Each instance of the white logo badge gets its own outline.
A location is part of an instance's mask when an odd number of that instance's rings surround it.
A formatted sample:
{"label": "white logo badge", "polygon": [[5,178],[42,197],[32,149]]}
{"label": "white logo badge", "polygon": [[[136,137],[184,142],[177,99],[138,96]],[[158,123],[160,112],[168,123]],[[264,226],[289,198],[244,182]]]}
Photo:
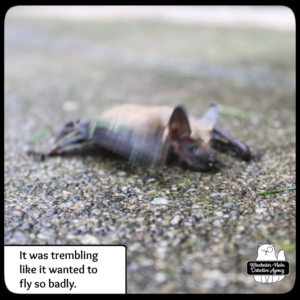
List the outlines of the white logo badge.
{"label": "white logo badge", "polygon": [[[272,261],[273,263],[277,261],[286,261],[284,253],[284,250],[279,251],[278,255],[276,256],[274,245],[275,244],[259,244],[258,253],[258,257],[257,255],[256,261]],[[258,282],[265,284],[267,283],[270,284],[278,282],[282,280],[285,276],[286,275],[255,275],[254,278],[255,281]],[[272,273],[272,268],[270,274],[272,274],[276,273],[274,268]],[[277,266],[279,265],[278,263]]]}

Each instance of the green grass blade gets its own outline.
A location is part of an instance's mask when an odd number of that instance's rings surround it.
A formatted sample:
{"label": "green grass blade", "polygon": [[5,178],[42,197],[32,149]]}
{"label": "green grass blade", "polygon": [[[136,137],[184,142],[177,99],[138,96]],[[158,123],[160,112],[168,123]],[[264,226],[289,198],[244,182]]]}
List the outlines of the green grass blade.
{"label": "green grass blade", "polygon": [[31,144],[35,142],[43,137],[49,132],[51,131],[51,127],[49,126],[47,126],[45,127],[38,132],[25,142],[28,144]]}
{"label": "green grass blade", "polygon": [[246,112],[239,109],[235,107],[228,106],[226,105],[218,104],[218,112],[221,113],[231,115],[236,117],[240,119],[250,119],[254,117],[259,118],[260,118],[260,115],[258,113],[250,112]]}
{"label": "green grass blade", "polygon": [[272,190],[261,192],[256,193],[256,195],[267,195],[271,194],[278,193],[290,190],[296,190],[296,187],[292,187],[290,188],[285,188],[276,190]]}

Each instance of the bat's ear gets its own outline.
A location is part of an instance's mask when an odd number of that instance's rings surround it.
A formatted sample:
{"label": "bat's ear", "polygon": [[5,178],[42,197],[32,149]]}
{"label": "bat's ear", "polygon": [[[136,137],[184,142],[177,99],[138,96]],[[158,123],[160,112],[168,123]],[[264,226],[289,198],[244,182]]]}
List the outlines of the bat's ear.
{"label": "bat's ear", "polygon": [[176,106],[170,118],[168,126],[169,126],[169,132],[171,139],[175,140],[187,138],[191,135],[191,131],[187,115],[186,114],[182,107],[178,106]]}
{"label": "bat's ear", "polygon": [[218,117],[217,106],[216,104],[211,104],[209,108],[206,112],[202,117],[201,119],[207,126],[211,131],[214,127],[216,123]]}

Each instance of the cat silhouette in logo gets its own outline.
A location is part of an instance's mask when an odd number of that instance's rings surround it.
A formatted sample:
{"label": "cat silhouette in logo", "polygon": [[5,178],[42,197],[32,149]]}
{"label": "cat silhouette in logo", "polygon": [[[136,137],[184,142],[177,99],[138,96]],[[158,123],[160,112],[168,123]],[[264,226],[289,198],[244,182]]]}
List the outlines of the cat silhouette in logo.
{"label": "cat silhouette in logo", "polygon": [[[284,250],[279,251],[278,256],[279,257],[276,257],[275,248],[274,249],[274,244],[259,244],[258,253],[258,257],[257,255],[256,261],[285,261],[286,259],[285,260]],[[256,282],[260,282],[264,284],[268,283],[269,284],[275,283],[280,281],[286,276],[282,275],[255,275],[254,278]]]}

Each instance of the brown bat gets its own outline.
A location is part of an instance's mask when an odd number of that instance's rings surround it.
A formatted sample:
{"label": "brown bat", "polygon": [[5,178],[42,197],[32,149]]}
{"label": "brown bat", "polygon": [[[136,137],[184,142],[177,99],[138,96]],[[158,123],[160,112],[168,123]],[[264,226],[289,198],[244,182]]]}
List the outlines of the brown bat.
{"label": "brown bat", "polygon": [[68,121],[56,138],[54,145],[47,151],[43,153],[37,153],[29,150],[29,154],[40,155],[41,158],[54,155],[67,146],[84,142],[90,140],[102,147],[128,159],[134,163],[143,164],[147,166],[159,166],[164,165],[170,156],[175,154],[180,160],[185,162],[192,168],[201,171],[208,171],[212,169],[217,161],[216,152],[213,148],[213,141],[220,141],[232,147],[238,155],[244,160],[248,161],[251,157],[251,153],[247,145],[233,137],[228,133],[216,126],[216,122],[218,115],[216,105],[211,105],[205,114],[199,119],[187,115],[184,109],[180,105],[174,108],[167,106],[154,106],[154,107],[130,104],[125,104],[114,107],[103,112],[100,117],[91,120],[83,119],[76,121]]}

